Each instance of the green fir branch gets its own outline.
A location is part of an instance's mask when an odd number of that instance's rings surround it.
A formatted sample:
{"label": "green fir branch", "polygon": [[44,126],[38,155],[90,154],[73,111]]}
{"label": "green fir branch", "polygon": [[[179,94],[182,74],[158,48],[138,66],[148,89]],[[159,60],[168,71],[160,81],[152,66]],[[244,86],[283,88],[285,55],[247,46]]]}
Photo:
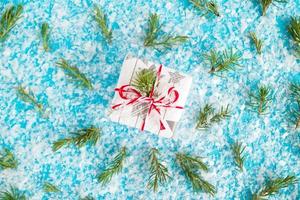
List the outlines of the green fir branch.
{"label": "green fir branch", "polygon": [[0,42],[6,41],[5,40],[10,32],[16,25],[17,22],[21,17],[23,10],[23,6],[21,5],[14,6],[14,5],[6,8],[1,17],[0,22]]}
{"label": "green fir branch", "polygon": [[235,163],[241,172],[242,170],[243,172],[243,167],[245,159],[244,152],[244,151],[246,147],[241,143],[237,142],[232,145],[232,151]]}
{"label": "green fir branch", "polygon": [[81,129],[75,132],[72,132],[73,137],[66,138],[60,139],[53,143],[52,149],[54,152],[58,150],[64,146],[68,146],[72,144],[80,148],[88,143],[95,146],[100,137],[100,133],[101,131],[100,129],[93,126],[92,126],[88,128]]}
{"label": "green fir branch", "polygon": [[108,43],[111,43],[112,41],[113,36],[112,35],[112,29],[109,29],[107,21],[107,17],[106,16],[101,9],[97,6],[95,6],[94,11],[95,15],[94,13],[95,22],[96,21],[98,25],[101,30],[103,36],[104,36]]}
{"label": "green fir branch", "polygon": [[295,101],[296,103],[296,105],[292,108],[291,108],[290,112],[290,116],[291,122],[295,125],[295,129],[296,129],[300,128],[300,84],[298,83],[292,83],[291,82],[289,90],[290,89],[292,101]]}
{"label": "green fir branch", "polygon": [[296,46],[296,53],[299,58],[300,58],[300,17],[291,17],[290,23],[289,23],[288,27],[288,31],[292,38]]}
{"label": "green fir branch", "polygon": [[253,92],[249,92],[249,100],[247,103],[252,109],[252,110],[256,111],[259,115],[266,114],[266,110],[267,111],[272,100],[272,91],[270,87],[263,85],[262,85],[258,87],[257,91]]}
{"label": "green fir branch", "polygon": [[256,193],[252,196],[252,200],[263,200],[269,197],[270,196],[277,194],[281,189],[286,188],[297,183],[298,181],[296,177],[292,175],[292,176],[281,177],[271,180],[264,185],[259,191],[260,192]]}
{"label": "green fir branch", "polygon": [[230,114],[229,105],[228,105],[225,107],[222,106],[220,110],[218,111],[220,112],[215,113],[210,120],[211,123],[219,123],[221,121],[230,117]]}
{"label": "green fir branch", "polygon": [[49,41],[50,35],[49,24],[45,22],[44,22],[41,27],[41,34],[42,40],[43,48],[47,53],[49,50]]}
{"label": "green fir branch", "polygon": [[150,69],[143,69],[137,72],[133,80],[132,81],[131,85],[137,89],[140,92],[147,96],[149,96],[155,83],[156,77],[156,73],[154,69],[148,68]]}
{"label": "green fir branch", "polygon": [[144,47],[166,48],[168,49],[175,45],[183,43],[187,41],[189,37],[185,36],[173,36],[169,33],[167,34],[163,34],[160,38],[159,36],[162,31],[161,29],[162,27],[159,22],[159,17],[156,13],[154,14],[150,14],[149,20],[148,23],[148,27],[144,41]]}
{"label": "green fir branch", "polygon": [[17,89],[17,94],[18,96],[22,101],[31,105],[41,114],[45,112],[44,111],[43,105],[38,102],[33,92],[29,89],[28,90],[24,87],[20,85]]}
{"label": "green fir branch", "polygon": [[260,3],[262,8],[262,16],[265,16],[268,9],[269,9],[270,5],[278,3],[287,3],[287,0],[259,0]]}
{"label": "green fir branch", "polygon": [[64,59],[62,59],[56,63],[58,67],[62,69],[66,75],[71,79],[68,79],[72,82],[75,82],[80,86],[87,89],[92,90],[93,88],[91,81],[81,72],[80,72],[78,68],[74,66],[72,66]]}
{"label": "green fir branch", "polygon": [[100,173],[97,177],[98,180],[102,185],[103,186],[109,183],[114,175],[116,175],[120,173],[123,168],[125,161],[125,160],[127,156],[126,147],[122,147],[122,148],[119,153],[115,156],[113,160],[105,170]]}
{"label": "green fir branch", "polygon": [[193,6],[202,11],[204,11],[203,17],[204,16],[210,14],[212,14],[218,17],[220,16],[219,8],[217,4],[214,0],[206,1],[208,0],[189,0],[189,2],[193,4]]}
{"label": "green fir branch", "polygon": [[207,181],[202,178],[199,174],[199,170],[208,171],[208,168],[206,164],[202,162],[201,158],[197,157],[193,157],[185,154],[180,153],[176,153],[176,160],[179,165],[183,171],[186,177],[191,183],[194,191],[197,192],[204,192],[209,194],[213,196],[216,192],[216,190],[214,186]]}
{"label": "green fir branch", "polygon": [[155,148],[151,148],[149,156],[150,156],[150,176],[148,182],[148,188],[153,189],[154,192],[156,192],[158,188],[159,185],[167,183],[170,178],[170,175],[168,171],[167,167],[160,162],[157,157],[159,155],[159,151]]}
{"label": "green fir branch", "polygon": [[15,156],[10,150],[5,148],[1,153],[0,151],[0,168],[3,169],[13,169],[17,168],[18,164],[18,162]]}
{"label": "green fir branch", "polygon": [[18,189],[16,187],[12,187],[11,185],[10,189],[4,190],[5,191],[0,191],[0,200],[26,200],[26,198],[23,192],[22,192]]}
{"label": "green fir branch", "polygon": [[239,52],[233,52],[232,48],[231,50],[225,50],[222,52],[218,52],[214,50],[212,50],[207,54],[204,55],[204,57],[210,64],[211,68],[209,72],[210,73],[221,73],[223,72],[235,70],[236,66],[239,66],[239,62],[241,58],[241,56]]}
{"label": "green fir branch", "polygon": [[250,32],[249,35],[250,38],[255,45],[255,47],[257,51],[258,54],[261,54],[262,52],[262,48],[263,44],[262,40],[258,38],[255,32]]}
{"label": "green fir branch", "polygon": [[51,183],[47,182],[45,182],[43,186],[43,188],[44,192],[49,193],[58,193],[62,191],[56,186]]}
{"label": "green fir branch", "polygon": [[88,196],[84,197],[79,199],[80,200],[96,200],[92,197]]}

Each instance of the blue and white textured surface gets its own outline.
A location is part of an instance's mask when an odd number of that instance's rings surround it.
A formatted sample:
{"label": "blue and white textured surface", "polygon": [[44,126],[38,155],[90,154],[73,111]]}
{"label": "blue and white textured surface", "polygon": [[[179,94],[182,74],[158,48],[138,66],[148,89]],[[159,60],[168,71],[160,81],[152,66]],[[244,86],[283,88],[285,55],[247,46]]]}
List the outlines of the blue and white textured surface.
{"label": "blue and white textured surface", "polygon": [[[98,199],[249,199],[251,192],[256,192],[266,179],[293,173],[300,179],[300,137],[287,122],[288,85],[291,81],[300,80],[299,63],[292,54],[293,44],[285,28],[291,17],[300,13],[300,0],[290,0],[286,5],[271,6],[266,17],[260,17],[261,9],[257,1],[219,0],[221,18],[205,18],[185,0],[162,1],[158,0],[103,0],[99,1],[85,0],[32,0],[14,1],[1,0],[0,7],[1,12],[10,3],[23,3],[24,7],[23,17],[12,31],[7,41],[0,46],[0,146],[12,149],[19,161],[18,169],[0,171],[0,190],[11,184],[26,192],[29,199],[77,199],[81,196],[91,195]],[[193,83],[184,114],[173,139],[160,138],[153,134],[144,133],[109,121],[106,115],[106,111],[114,94],[113,90],[116,85],[122,62],[127,53],[145,58],[192,75]],[[201,156],[210,167],[210,172],[202,175],[218,188],[215,198],[203,193],[195,194],[175,162],[175,152],[184,152]],[[160,14],[165,31],[190,36],[189,42],[171,50],[164,52],[144,48],[143,41],[148,15],[152,12]],[[238,71],[230,73],[224,78],[212,76],[208,73],[209,67],[203,60],[202,55],[212,48],[223,49],[233,47],[243,53],[242,67]],[[102,128],[101,141],[95,146],[88,146],[80,149],[72,147],[53,153],[51,149],[51,143],[59,138],[67,136],[69,132],[92,124]],[[146,188],[148,169],[148,151],[150,147],[157,147],[161,153],[160,159],[164,160],[174,178],[156,194]],[[195,123],[199,110],[207,102],[214,103],[215,108],[230,103],[232,111],[232,118],[206,131],[195,131]],[[268,115],[261,116],[249,111],[245,105],[248,91],[262,82],[274,87],[274,98]],[[101,171],[117,151],[124,145],[128,148],[129,156],[122,173],[115,177],[108,186],[103,187],[96,181],[96,174]],[[67,81],[63,72],[55,66],[55,62],[62,56],[75,65],[92,80],[95,90],[89,91],[79,88]],[[17,98],[15,88],[20,84],[30,87],[49,111],[49,119],[41,119],[32,108]],[[92,9],[94,4],[100,5],[108,16],[109,23],[113,29],[113,43],[109,46],[103,41],[100,31],[93,18]],[[243,173],[236,170],[231,153],[230,146],[236,139],[247,145],[245,169]],[[51,28],[50,53],[43,52],[39,34],[41,22],[48,21]],[[248,31],[255,31],[264,41],[263,55],[257,56],[248,36]],[[300,186],[296,184],[270,199],[300,199]],[[45,181],[54,182],[63,192],[50,195],[43,192],[42,186]]]}

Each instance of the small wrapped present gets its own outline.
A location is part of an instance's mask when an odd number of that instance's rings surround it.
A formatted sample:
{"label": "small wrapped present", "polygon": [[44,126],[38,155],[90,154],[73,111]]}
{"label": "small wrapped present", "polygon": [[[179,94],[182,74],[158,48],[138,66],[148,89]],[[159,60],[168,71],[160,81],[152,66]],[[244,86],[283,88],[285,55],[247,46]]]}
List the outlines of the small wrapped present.
{"label": "small wrapped present", "polygon": [[187,98],[192,81],[191,77],[169,68],[127,55],[124,61],[119,79],[112,104],[112,109],[110,113],[111,120],[123,124],[152,132],[164,137],[171,138],[174,132],[176,123],[179,121],[183,112],[183,108]]}

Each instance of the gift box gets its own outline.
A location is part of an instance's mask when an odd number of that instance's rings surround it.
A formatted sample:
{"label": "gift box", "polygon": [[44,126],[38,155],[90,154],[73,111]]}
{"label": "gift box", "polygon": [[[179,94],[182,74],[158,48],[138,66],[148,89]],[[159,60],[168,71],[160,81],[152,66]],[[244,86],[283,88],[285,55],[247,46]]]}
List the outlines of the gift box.
{"label": "gift box", "polygon": [[192,81],[191,77],[187,75],[166,67],[160,64],[156,64],[142,59],[136,58],[130,55],[127,55],[123,63],[117,86],[115,89],[115,94],[112,103],[111,111],[109,115],[111,120],[132,127],[140,128],[142,131],[146,130],[164,137],[170,138],[173,136],[176,125],[179,121],[184,109],[184,105],[186,101]]}

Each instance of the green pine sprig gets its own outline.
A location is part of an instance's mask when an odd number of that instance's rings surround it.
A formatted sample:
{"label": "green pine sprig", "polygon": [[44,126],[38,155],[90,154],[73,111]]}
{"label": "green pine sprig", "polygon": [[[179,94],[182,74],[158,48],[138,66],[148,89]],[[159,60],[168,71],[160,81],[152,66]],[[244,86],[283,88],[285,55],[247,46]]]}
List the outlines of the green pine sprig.
{"label": "green pine sprig", "polygon": [[53,184],[49,182],[45,182],[43,186],[43,188],[44,192],[49,193],[58,193],[62,191],[58,188],[58,187]]}
{"label": "green pine sprig", "polygon": [[235,70],[236,67],[239,66],[239,62],[241,58],[241,56],[239,52],[233,52],[232,48],[231,50],[225,50],[222,52],[217,52],[216,50],[212,50],[208,53],[204,55],[204,57],[209,63],[211,67],[210,71],[208,72],[213,74],[216,73],[221,73],[223,72]]}
{"label": "green pine sprig", "polygon": [[87,196],[85,197],[79,199],[81,200],[95,200],[93,197]]}
{"label": "green pine sprig", "polygon": [[167,183],[170,178],[170,175],[168,170],[166,166],[161,163],[158,159],[159,152],[156,148],[152,148],[149,155],[150,157],[150,176],[148,182],[148,188],[153,189],[154,193],[155,192],[158,190],[158,186],[162,184]]}
{"label": "green pine sprig", "polygon": [[255,47],[257,51],[258,54],[261,54],[262,52],[262,48],[263,44],[262,40],[258,38],[255,32],[250,32],[249,35],[250,38],[255,45]]}
{"label": "green pine sprig", "polygon": [[61,68],[68,77],[71,82],[75,82],[80,86],[87,89],[92,90],[93,88],[91,81],[81,72],[80,71],[77,67],[73,66],[72,66],[64,59],[62,59],[56,63],[59,68]]}
{"label": "green pine sprig", "polygon": [[20,86],[17,87],[17,94],[20,99],[26,103],[30,104],[30,105],[34,106],[34,107],[40,114],[44,113],[44,109],[42,104],[39,103],[34,94],[30,89],[27,90],[26,88],[20,85]]}
{"label": "green pine sprig", "polygon": [[16,25],[17,22],[21,17],[23,10],[23,6],[21,5],[14,6],[14,5],[6,8],[1,17],[0,22],[0,42],[6,41],[5,40],[10,32]]}
{"label": "green pine sprig", "polygon": [[288,31],[292,38],[296,46],[296,53],[299,58],[300,56],[300,17],[291,17],[290,23],[289,23],[288,27]]}
{"label": "green pine sprig", "polygon": [[0,168],[3,169],[13,169],[17,168],[18,164],[18,162],[15,156],[10,150],[5,148],[1,153],[0,151]]}
{"label": "green pine sprig", "polygon": [[132,81],[131,85],[137,89],[140,92],[147,96],[149,96],[155,83],[156,79],[156,73],[154,69],[143,69],[139,71],[138,71]]}
{"label": "green pine sprig", "polygon": [[125,161],[125,160],[127,156],[126,147],[122,147],[119,153],[115,156],[113,160],[105,170],[100,173],[97,177],[98,180],[103,186],[109,183],[114,175],[119,174],[123,168]]}
{"label": "green pine sprig", "polygon": [[266,114],[272,100],[272,90],[270,87],[263,85],[262,85],[258,87],[257,91],[253,92],[249,92],[249,100],[247,103],[251,108],[252,110],[257,112],[259,115]]}
{"label": "green pine sprig", "polygon": [[52,149],[54,152],[58,150],[64,146],[68,146],[72,144],[80,148],[88,143],[89,143],[92,145],[96,145],[100,137],[100,133],[101,131],[100,129],[93,126],[92,126],[88,128],[84,128],[72,133],[73,137],[71,137],[60,139],[53,143]]}
{"label": "green pine sprig", "polygon": [[204,11],[203,17],[204,16],[205,16],[209,14],[212,14],[218,17],[220,16],[219,8],[216,2],[217,1],[212,0],[208,1],[209,0],[189,0],[189,2],[193,4],[193,6],[202,11]]}
{"label": "green pine sprig", "polygon": [[101,30],[103,36],[104,36],[108,43],[111,43],[112,41],[113,36],[112,35],[112,29],[109,29],[107,21],[107,17],[106,16],[101,9],[97,6],[95,6],[94,11],[95,15],[94,13],[95,22],[96,21],[98,25]]}
{"label": "green pine sprig", "polygon": [[287,0],[259,0],[260,3],[262,8],[262,16],[265,16],[268,9],[269,9],[270,5],[278,3],[287,3]]}
{"label": "green pine sprig", "polygon": [[242,170],[243,172],[243,167],[245,159],[244,152],[245,148],[246,148],[242,143],[238,142],[237,142],[232,145],[232,151],[235,163],[241,172]]}
{"label": "green pine sprig", "polygon": [[206,172],[207,170],[208,172],[208,166],[203,162],[202,162],[201,158],[197,157],[193,157],[186,154],[178,153],[176,155],[176,160],[179,165],[183,171],[186,177],[191,183],[194,191],[197,192],[204,192],[209,194],[213,196],[216,192],[216,190],[214,186],[207,181],[202,178],[199,174],[199,171],[202,170]]}
{"label": "green pine sprig", "polygon": [[252,200],[263,200],[269,197],[270,196],[277,194],[281,189],[286,188],[297,183],[298,181],[296,177],[292,175],[293,176],[288,175],[290,176],[275,178],[277,179],[273,179],[268,182],[256,193],[252,196]]}
{"label": "green pine sprig", "polygon": [[26,197],[23,192],[22,192],[18,189],[16,187],[12,187],[12,185],[9,189],[2,191],[0,191],[0,200],[26,200]]}
{"label": "green pine sprig", "polygon": [[49,24],[45,22],[43,24],[42,22],[41,30],[41,34],[42,40],[43,48],[47,53],[49,50],[49,41],[50,35]]}
{"label": "green pine sprig", "polygon": [[222,106],[220,110],[217,112],[215,112],[215,110],[212,106],[211,104],[205,104],[204,108],[200,110],[197,120],[196,128],[199,129],[205,129],[209,128],[212,124],[215,124],[220,122],[225,119],[230,117],[230,114],[229,105],[228,105],[225,107]]}
{"label": "green pine sprig", "polygon": [[291,120],[294,125],[295,123],[295,129],[296,129],[300,128],[300,84],[296,83],[291,83],[290,85],[290,89],[292,100],[296,102],[297,105],[290,110]]}
{"label": "green pine sprig", "polygon": [[163,48],[167,48],[168,49],[177,44],[180,44],[185,42],[189,39],[188,38],[187,36],[172,36],[170,33],[164,34],[163,33],[161,37],[159,37],[161,32],[162,32],[162,26],[159,21],[159,17],[156,13],[154,14],[150,14],[149,20],[148,23],[148,27],[144,41],[144,46],[147,47]]}

